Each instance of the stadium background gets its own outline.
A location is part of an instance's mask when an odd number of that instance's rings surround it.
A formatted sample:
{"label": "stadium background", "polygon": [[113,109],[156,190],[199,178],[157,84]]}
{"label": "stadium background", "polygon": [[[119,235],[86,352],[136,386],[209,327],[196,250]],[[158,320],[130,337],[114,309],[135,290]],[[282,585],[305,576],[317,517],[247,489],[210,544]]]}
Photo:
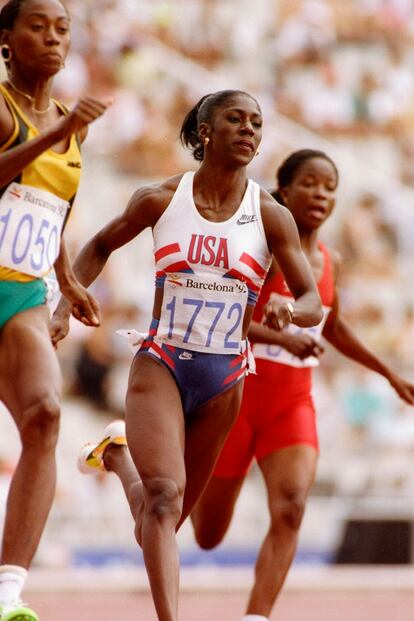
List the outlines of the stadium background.
{"label": "stadium background", "polygon": [[[250,168],[250,175],[267,188],[273,187],[276,167],[291,150],[307,147],[323,149],[335,160],[341,175],[336,211],[323,232],[324,241],[340,250],[345,264],[340,284],[343,310],[359,334],[398,371],[414,381],[414,292],[412,270],[414,255],[414,8],[413,0],[98,0],[66,0],[73,17],[72,51],[56,81],[54,95],[71,105],[84,93],[115,96],[114,106],[90,128],[85,147],[82,185],[67,232],[72,256],[100,226],[122,210],[132,192],[141,185],[196,166],[177,137],[184,114],[203,94],[223,88],[243,88],[258,98],[264,112],[264,137],[260,152]],[[321,446],[318,474],[301,531],[299,550],[286,588],[329,587],[374,589],[414,589],[413,561],[414,485],[414,411],[401,403],[384,380],[328,350],[314,376]],[[150,234],[146,234],[116,254],[93,289],[103,305],[104,323],[94,332],[73,322],[71,336],[58,348],[65,382],[57,496],[29,585],[33,591],[112,588],[123,590],[146,589],[146,580],[132,534],[132,521],[115,477],[82,477],[74,467],[79,444],[97,438],[106,422],[121,414],[131,353],[113,332],[120,327],[146,328],[151,307],[153,271]],[[221,589],[224,575],[227,589],[245,589],[250,582],[253,558],[267,525],[265,493],[257,469],[253,468],[245,485],[229,535],[221,547],[210,553],[197,551],[189,524],[179,535],[184,570],[183,587]],[[8,482],[18,455],[18,438],[6,413],[0,412],[0,503],[3,508]],[[337,571],[345,563],[358,571]],[[100,577],[111,571],[111,580]]]}

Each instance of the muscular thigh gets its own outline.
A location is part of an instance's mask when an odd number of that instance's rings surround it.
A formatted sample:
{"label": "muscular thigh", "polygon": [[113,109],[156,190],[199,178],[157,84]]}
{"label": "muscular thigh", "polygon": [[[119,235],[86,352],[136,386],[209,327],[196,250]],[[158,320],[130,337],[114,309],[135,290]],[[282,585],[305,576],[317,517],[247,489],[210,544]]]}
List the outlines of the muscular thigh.
{"label": "muscular thigh", "polygon": [[208,480],[225,439],[237,415],[240,406],[242,386],[240,382],[206,403],[185,419],[181,395],[174,377],[169,369],[149,355],[139,354],[134,360],[131,370],[126,402],[126,417],[128,442],[131,454],[139,472],[144,481],[155,477],[173,479],[181,489],[185,486],[185,506],[182,519],[188,514]]}
{"label": "muscular thigh", "polygon": [[39,306],[20,313],[8,321],[0,333],[0,398],[11,411],[17,423],[21,411],[39,398],[48,393],[55,398],[60,400],[61,390],[61,376],[58,361],[48,333],[49,310],[43,306]]}
{"label": "muscular thigh", "polygon": [[218,478],[224,480],[243,479],[247,473],[254,456],[254,430],[249,421],[251,408],[253,406],[256,412],[256,407],[246,395],[249,392],[245,390],[249,385],[251,377],[247,377],[245,381],[245,385],[242,403],[239,414],[226,439],[214,469],[213,478]]}
{"label": "muscular thigh", "polygon": [[167,368],[147,355],[140,355],[135,357],[131,369],[126,400],[126,421],[128,442],[132,457],[143,480],[155,477],[166,478],[174,478],[180,484],[184,484],[185,479],[184,456],[184,439],[185,433],[183,412],[180,394],[174,379]]}
{"label": "muscular thigh", "polygon": [[240,408],[243,385],[243,381],[239,381],[237,384],[200,407],[198,411],[193,414],[186,428],[185,455],[185,461],[187,476],[187,486],[183,513],[184,517],[189,514],[209,480],[224,443],[237,417]]}
{"label": "muscular thigh", "polygon": [[280,498],[294,498],[301,497],[305,499],[314,480],[318,458],[318,454],[313,447],[306,445],[296,445],[277,450],[259,461],[258,463],[265,480],[269,498],[270,505]]}

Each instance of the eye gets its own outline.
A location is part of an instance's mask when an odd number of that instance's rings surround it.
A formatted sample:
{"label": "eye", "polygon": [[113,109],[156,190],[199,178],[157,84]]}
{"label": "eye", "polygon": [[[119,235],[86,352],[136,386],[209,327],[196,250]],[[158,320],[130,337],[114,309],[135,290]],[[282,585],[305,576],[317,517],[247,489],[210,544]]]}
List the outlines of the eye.
{"label": "eye", "polygon": [[240,122],[240,118],[235,116],[232,116],[228,117],[228,119],[231,123],[235,123]]}
{"label": "eye", "polygon": [[31,30],[35,32],[37,32],[43,29],[43,25],[41,24],[37,24],[33,23],[35,24],[31,24]]}
{"label": "eye", "polygon": [[260,128],[262,127],[262,123],[260,122],[254,122],[252,123],[253,127]]}
{"label": "eye", "polygon": [[70,30],[70,24],[67,22],[62,20],[57,24],[56,25],[56,29],[59,34],[65,34],[69,32]]}

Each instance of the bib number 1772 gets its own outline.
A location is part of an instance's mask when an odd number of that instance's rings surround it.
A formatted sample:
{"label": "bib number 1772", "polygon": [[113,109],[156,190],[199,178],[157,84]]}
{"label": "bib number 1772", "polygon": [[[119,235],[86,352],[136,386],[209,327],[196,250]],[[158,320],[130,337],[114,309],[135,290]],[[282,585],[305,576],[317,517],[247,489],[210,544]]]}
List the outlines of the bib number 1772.
{"label": "bib number 1772", "polygon": [[[237,340],[231,340],[232,336],[239,331],[243,314],[243,310],[242,306],[238,301],[228,305],[224,302],[209,301],[184,297],[178,301],[190,310],[188,324],[184,326],[182,338],[183,343],[189,343],[195,325],[199,317],[203,316],[203,324],[206,323],[205,319],[208,315],[209,318],[205,343],[202,344],[206,347],[210,347],[217,329],[220,324],[220,319],[225,318],[228,329],[224,333],[223,339],[224,348],[229,349],[237,349],[240,345],[240,338]],[[177,299],[174,295],[171,300],[165,307],[169,312],[168,332],[167,336],[170,340],[175,335],[176,329],[176,313]]]}

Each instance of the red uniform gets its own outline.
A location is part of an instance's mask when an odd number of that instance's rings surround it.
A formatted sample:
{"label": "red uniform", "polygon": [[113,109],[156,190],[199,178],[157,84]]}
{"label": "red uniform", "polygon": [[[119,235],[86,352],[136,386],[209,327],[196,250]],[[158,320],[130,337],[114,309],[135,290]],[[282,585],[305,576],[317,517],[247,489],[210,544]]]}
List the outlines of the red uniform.
{"label": "red uniform", "polygon": [[[214,471],[214,476],[226,478],[240,477],[245,475],[254,457],[259,460],[279,449],[299,444],[309,444],[318,450],[315,410],[311,393],[312,385],[312,367],[319,365],[318,359],[310,356],[303,361],[278,345],[257,344],[252,345],[256,361],[257,375],[250,375],[246,378],[240,414],[227,439]],[[331,260],[327,249],[321,242],[319,245],[324,257],[323,273],[318,285],[324,312],[324,318],[318,326],[304,329],[291,324],[288,329],[296,333],[305,331],[317,339],[321,336],[322,330],[333,304],[335,288]],[[291,299],[291,294],[284,280],[283,275],[279,272],[264,284],[252,318],[260,323],[263,315],[263,308],[273,291]]]}

